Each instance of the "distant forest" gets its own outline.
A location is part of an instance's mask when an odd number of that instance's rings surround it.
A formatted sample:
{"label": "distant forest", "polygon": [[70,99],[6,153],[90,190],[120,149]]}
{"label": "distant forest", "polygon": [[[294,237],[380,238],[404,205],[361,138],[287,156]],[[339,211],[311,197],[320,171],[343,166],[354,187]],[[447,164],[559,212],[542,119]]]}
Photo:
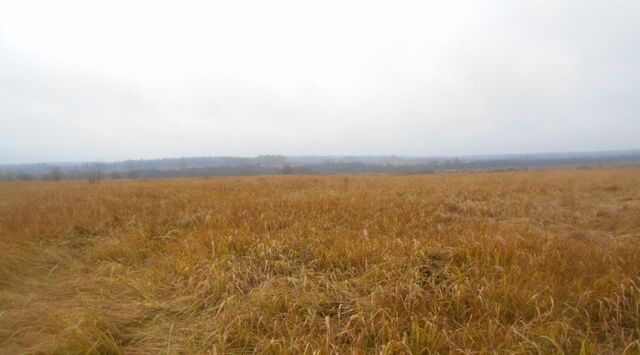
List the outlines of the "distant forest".
{"label": "distant forest", "polygon": [[365,174],[378,173],[413,174],[455,171],[501,170],[558,167],[571,167],[584,168],[602,165],[640,165],[640,150],[628,151],[576,153],[563,153],[453,157],[366,156],[300,156],[266,155],[251,158],[235,157],[193,157],[144,160],[131,160],[110,162],[52,163],[0,165],[0,181],[11,181],[85,179],[94,182],[104,179],[135,179],[195,177],[275,175],[306,174]]}

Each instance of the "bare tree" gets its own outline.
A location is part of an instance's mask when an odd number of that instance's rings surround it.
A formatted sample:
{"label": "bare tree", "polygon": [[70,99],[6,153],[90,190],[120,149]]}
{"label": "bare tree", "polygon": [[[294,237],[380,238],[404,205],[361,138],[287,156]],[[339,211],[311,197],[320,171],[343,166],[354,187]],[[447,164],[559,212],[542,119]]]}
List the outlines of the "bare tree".
{"label": "bare tree", "polygon": [[90,184],[96,184],[100,182],[100,180],[102,180],[104,176],[104,164],[99,162],[95,162],[89,166],[89,170],[87,176],[87,178]]}
{"label": "bare tree", "polygon": [[135,179],[139,177],[139,168],[134,161],[129,160],[125,163],[126,165],[126,170],[125,174],[126,178],[131,179]]}
{"label": "bare tree", "polygon": [[54,181],[56,181],[56,182],[61,180],[64,178],[64,174],[60,168],[58,167],[52,167],[48,173],[47,175],[47,179]]}
{"label": "bare tree", "polygon": [[292,165],[286,164],[282,166],[280,170],[280,173],[284,175],[292,175],[294,172]]}

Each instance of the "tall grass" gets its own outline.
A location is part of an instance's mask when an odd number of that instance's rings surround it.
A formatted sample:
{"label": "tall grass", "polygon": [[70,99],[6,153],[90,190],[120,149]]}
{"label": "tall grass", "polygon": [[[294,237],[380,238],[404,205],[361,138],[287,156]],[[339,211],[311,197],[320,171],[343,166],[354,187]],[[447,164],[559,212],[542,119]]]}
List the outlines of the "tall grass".
{"label": "tall grass", "polygon": [[8,353],[282,353],[478,353],[639,353],[640,345],[640,168],[444,174],[401,176],[296,176],[144,181],[107,181],[92,185],[82,182],[0,183],[0,352]]}

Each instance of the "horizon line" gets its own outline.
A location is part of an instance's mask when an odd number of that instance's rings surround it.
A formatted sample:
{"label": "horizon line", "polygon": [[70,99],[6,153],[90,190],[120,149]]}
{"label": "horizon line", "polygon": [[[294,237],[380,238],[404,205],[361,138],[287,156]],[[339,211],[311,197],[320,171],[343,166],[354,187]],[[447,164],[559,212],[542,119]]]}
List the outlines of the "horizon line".
{"label": "horizon line", "polygon": [[201,155],[148,158],[134,158],[111,160],[94,159],[96,160],[56,161],[48,162],[4,163],[0,162],[0,166],[54,165],[70,165],[75,164],[98,163],[109,164],[133,161],[177,160],[182,159],[211,158],[225,158],[254,159],[262,157],[309,158],[394,158],[427,159],[485,158],[498,157],[517,157],[530,156],[563,155],[598,154],[630,154],[640,153],[640,148],[632,149],[600,150],[553,151],[547,152],[521,153],[505,153],[442,155],[420,155],[398,154],[314,154],[303,155],[271,154],[263,154],[247,156],[239,155]]}

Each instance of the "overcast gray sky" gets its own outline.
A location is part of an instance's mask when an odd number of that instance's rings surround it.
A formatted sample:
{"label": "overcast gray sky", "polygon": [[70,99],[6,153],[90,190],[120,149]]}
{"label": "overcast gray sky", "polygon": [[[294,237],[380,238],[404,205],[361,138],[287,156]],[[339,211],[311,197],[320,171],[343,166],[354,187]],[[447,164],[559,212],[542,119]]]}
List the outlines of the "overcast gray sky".
{"label": "overcast gray sky", "polygon": [[0,163],[95,160],[215,155],[249,156],[263,154],[312,155],[368,155],[373,154],[446,155],[640,149],[640,0],[443,1],[150,1],[60,1],[0,0]]}

